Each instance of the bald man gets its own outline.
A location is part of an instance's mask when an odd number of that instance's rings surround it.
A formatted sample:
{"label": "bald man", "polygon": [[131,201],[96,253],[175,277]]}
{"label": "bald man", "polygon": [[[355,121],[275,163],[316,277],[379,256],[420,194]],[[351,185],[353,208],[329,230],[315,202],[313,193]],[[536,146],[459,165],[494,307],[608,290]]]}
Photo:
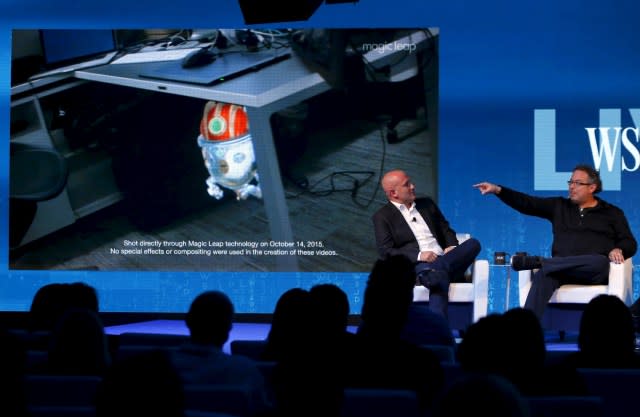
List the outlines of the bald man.
{"label": "bald man", "polygon": [[472,237],[459,245],[456,234],[434,201],[429,198],[416,198],[414,185],[408,175],[403,170],[394,170],[386,173],[382,179],[381,186],[389,201],[372,216],[377,248],[381,259],[395,255],[403,255],[414,262],[418,283],[429,289],[429,306],[432,311],[447,317],[449,283],[453,281],[462,281],[466,270],[473,262],[480,250],[480,243]]}

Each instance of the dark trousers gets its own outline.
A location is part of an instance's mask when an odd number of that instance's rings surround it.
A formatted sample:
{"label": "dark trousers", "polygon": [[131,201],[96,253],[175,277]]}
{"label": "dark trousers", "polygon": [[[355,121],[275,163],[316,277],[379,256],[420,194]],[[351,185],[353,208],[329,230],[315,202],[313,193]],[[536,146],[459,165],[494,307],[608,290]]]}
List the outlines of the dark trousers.
{"label": "dark trousers", "polygon": [[541,321],[549,300],[556,289],[565,284],[596,285],[608,284],[608,278],[610,261],[606,256],[598,254],[593,255],[582,255],[563,257],[544,258],[540,269],[533,274],[531,287],[525,302],[525,307],[533,311]]}
{"label": "dark trousers", "polygon": [[459,280],[464,274],[467,269],[474,261],[480,251],[481,246],[478,240],[474,238],[470,238],[459,245],[447,253],[438,257],[434,262],[418,262],[415,269],[417,275],[424,272],[431,270],[443,271],[447,272],[447,277],[430,283],[427,287],[429,290],[429,307],[433,311],[447,317],[448,295],[450,282]]}

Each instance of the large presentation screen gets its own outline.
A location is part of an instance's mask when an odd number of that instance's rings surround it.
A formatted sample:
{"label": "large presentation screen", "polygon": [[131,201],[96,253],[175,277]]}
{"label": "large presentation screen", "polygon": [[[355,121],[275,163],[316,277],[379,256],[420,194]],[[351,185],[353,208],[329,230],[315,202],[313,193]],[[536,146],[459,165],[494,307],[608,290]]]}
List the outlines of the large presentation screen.
{"label": "large presentation screen", "polygon": [[[203,30],[112,30],[121,52],[105,67],[83,69],[71,76],[64,69],[48,78],[63,77],[49,84],[46,77],[13,74],[29,81],[13,85],[11,106],[8,273],[25,283],[23,307],[42,279],[90,281],[105,299],[105,309],[178,312],[201,290],[212,287],[235,293],[238,312],[270,313],[277,295],[290,287],[337,281],[351,296],[356,309],[369,270],[378,256],[371,217],[387,201],[379,182],[385,170],[400,168],[411,172],[418,194],[434,196],[437,182],[438,28],[321,28],[279,29],[238,27]],[[41,37],[95,39],[94,29],[63,30],[59,35],[54,30],[36,30]],[[14,54],[33,48],[25,43],[34,38],[27,30],[13,30]],[[201,49],[216,57],[200,65],[186,65],[187,59]],[[260,103],[226,102],[216,96],[243,94]],[[201,81],[217,71],[225,71],[229,75]],[[260,120],[268,121],[269,132],[260,128]]]}

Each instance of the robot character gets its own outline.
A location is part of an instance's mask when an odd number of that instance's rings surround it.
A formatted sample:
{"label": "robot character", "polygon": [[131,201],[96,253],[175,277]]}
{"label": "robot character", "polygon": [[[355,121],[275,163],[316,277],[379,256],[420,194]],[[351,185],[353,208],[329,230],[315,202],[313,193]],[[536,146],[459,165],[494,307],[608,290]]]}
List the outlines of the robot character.
{"label": "robot character", "polygon": [[244,107],[232,104],[209,101],[205,106],[204,113],[200,126],[200,134],[197,140],[202,152],[205,165],[210,175],[206,181],[208,194],[217,199],[221,199],[224,193],[220,186],[235,191],[238,200],[245,200],[249,195],[262,199],[262,194],[258,179],[253,144],[249,129],[248,118]]}

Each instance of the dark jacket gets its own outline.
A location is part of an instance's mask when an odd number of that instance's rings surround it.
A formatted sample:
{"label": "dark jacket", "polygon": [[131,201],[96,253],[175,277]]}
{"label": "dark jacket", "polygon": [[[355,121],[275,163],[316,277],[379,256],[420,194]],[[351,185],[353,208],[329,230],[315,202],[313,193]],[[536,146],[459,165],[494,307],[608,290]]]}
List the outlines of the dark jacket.
{"label": "dark jacket", "polygon": [[[381,259],[395,255],[402,255],[417,263],[419,251],[419,245],[411,229],[402,214],[394,204],[389,202],[378,210],[372,217],[378,253]],[[450,226],[448,222],[434,201],[428,197],[415,199],[416,208],[424,219],[439,244],[443,249],[450,246],[457,246],[458,244],[455,231]]]}

